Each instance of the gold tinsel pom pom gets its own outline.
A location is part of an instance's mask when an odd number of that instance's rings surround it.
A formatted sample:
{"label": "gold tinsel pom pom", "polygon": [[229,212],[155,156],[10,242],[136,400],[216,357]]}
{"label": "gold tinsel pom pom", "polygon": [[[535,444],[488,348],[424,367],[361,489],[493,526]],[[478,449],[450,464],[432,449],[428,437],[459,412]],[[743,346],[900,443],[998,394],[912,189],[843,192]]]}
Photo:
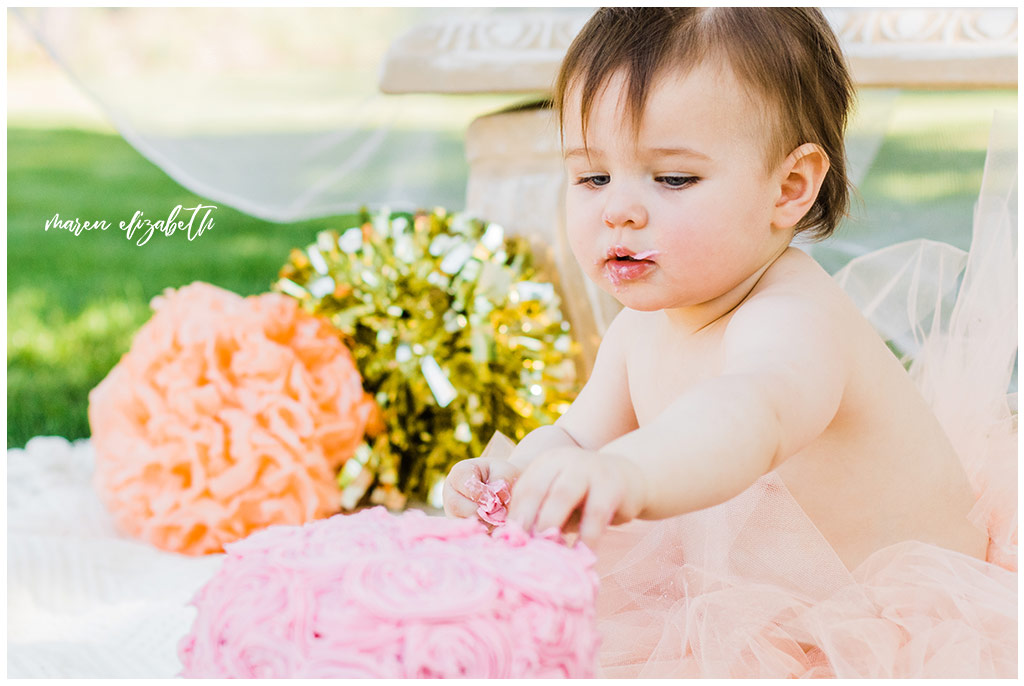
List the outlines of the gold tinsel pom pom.
{"label": "gold tinsel pom pom", "polygon": [[364,215],[362,225],[342,232],[322,231],[306,250],[293,250],[274,288],[298,299],[305,309],[326,317],[346,336],[366,389],[375,398],[380,410],[376,436],[360,447],[339,474],[343,508],[353,509],[369,491],[370,501],[400,509],[408,498],[440,507],[443,479],[454,462],[479,455],[495,430],[519,440],[536,427],[553,422],[567,409],[576,391],[575,346],[552,284],[537,279],[526,238],[505,236],[501,226],[437,208],[432,213]]}

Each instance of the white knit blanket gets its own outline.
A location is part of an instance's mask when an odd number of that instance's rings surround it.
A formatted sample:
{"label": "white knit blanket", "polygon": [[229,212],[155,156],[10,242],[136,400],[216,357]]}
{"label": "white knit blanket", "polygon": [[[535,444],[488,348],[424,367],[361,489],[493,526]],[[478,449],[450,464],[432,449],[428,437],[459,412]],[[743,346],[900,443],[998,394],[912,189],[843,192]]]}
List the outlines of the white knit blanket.
{"label": "white knit blanket", "polygon": [[149,544],[121,536],[92,488],[93,452],[88,439],[71,443],[58,437],[36,437],[23,449],[7,450],[8,540],[8,677],[156,678],[176,676],[182,668],[177,656],[177,642],[187,633],[196,611],[187,605],[195,592],[214,574],[221,562],[222,555],[195,558],[161,551]]}

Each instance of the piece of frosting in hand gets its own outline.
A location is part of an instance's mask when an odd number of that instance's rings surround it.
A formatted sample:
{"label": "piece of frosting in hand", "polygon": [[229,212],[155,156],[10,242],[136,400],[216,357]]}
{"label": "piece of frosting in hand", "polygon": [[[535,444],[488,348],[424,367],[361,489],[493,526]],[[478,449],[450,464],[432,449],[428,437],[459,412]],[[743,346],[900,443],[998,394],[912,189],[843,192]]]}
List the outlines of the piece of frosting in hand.
{"label": "piece of frosting in hand", "polygon": [[506,522],[507,514],[507,505],[510,499],[510,489],[508,484],[504,479],[481,484],[480,492],[476,499],[478,503],[477,514],[482,521],[494,526],[502,525]]}

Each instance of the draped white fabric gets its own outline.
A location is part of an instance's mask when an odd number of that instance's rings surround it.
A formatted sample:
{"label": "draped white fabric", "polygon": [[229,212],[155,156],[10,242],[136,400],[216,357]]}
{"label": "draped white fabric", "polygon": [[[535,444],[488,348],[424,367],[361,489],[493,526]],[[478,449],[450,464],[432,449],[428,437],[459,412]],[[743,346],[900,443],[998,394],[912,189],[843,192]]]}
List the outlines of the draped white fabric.
{"label": "draped white fabric", "polygon": [[463,207],[467,174],[462,137],[474,117],[523,99],[524,95],[384,95],[378,89],[378,73],[391,40],[415,26],[456,12],[469,18],[495,10],[402,8],[25,8],[13,10],[75,83],[101,106],[124,138],[186,188],[261,218],[284,222],[384,206],[396,209],[442,206],[458,209]]}
{"label": "draped white fabric", "polygon": [[[283,9],[223,8],[25,8],[13,10],[71,79],[101,107],[124,138],[186,188],[264,219],[286,222],[357,210],[361,206],[411,209],[441,205],[454,209],[463,207],[467,172],[463,142],[467,125],[477,116],[541,96],[537,93],[494,95],[381,94],[377,81],[389,46],[398,36],[431,23],[461,26],[475,19],[491,29],[489,54],[509,59],[526,28],[574,27],[590,16],[587,8],[510,9],[346,8]],[[864,177],[880,145],[896,90],[867,94],[851,131],[850,160],[854,181]],[[452,78],[465,71],[463,64],[451,64]],[[493,32],[505,26],[514,27],[506,38]]]}

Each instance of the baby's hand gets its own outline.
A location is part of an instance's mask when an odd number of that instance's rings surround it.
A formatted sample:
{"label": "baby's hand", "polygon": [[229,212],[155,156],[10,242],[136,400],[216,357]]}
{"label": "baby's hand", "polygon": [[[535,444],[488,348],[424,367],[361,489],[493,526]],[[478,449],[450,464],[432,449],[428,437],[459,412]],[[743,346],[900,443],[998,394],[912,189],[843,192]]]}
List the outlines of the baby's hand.
{"label": "baby's hand", "polygon": [[511,486],[519,476],[520,470],[507,460],[487,457],[478,457],[460,461],[454,465],[446,479],[443,491],[444,512],[449,516],[463,518],[475,516],[480,505],[487,505],[493,499],[485,484],[493,485],[500,480]]}
{"label": "baby's hand", "polygon": [[509,518],[518,522],[528,531],[542,532],[552,527],[563,529],[574,513],[580,510],[579,531],[584,544],[593,545],[609,524],[626,522],[637,516],[644,507],[644,485],[636,465],[621,457],[573,447],[552,450],[535,457],[515,484]]}

